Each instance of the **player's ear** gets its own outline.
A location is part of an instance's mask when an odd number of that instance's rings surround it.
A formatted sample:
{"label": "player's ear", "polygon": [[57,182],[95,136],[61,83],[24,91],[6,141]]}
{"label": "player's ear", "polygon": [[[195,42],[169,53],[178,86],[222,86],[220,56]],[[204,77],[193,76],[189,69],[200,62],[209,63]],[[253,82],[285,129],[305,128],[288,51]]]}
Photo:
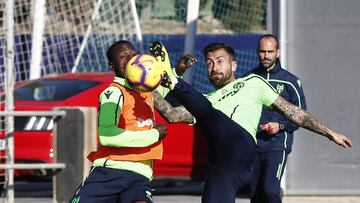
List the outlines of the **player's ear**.
{"label": "player's ear", "polygon": [[114,65],[113,63],[109,62],[108,63],[109,69],[113,71],[114,71],[115,66]]}
{"label": "player's ear", "polygon": [[233,60],[231,64],[232,68],[231,66],[233,72],[235,72],[237,68],[237,61],[235,60]]}
{"label": "player's ear", "polygon": [[276,53],[276,57],[279,58],[280,56],[280,49],[277,49]]}

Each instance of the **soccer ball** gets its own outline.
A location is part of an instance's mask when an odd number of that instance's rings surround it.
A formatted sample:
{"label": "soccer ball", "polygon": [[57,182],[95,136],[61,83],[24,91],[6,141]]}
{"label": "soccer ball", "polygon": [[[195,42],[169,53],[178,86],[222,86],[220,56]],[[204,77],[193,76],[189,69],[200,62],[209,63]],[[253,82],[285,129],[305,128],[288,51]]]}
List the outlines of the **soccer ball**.
{"label": "soccer ball", "polygon": [[130,59],[126,66],[125,71],[125,78],[130,87],[136,91],[141,92],[148,92],[153,90],[157,88],[162,81],[163,69],[154,57],[150,55],[146,54],[139,54]]}

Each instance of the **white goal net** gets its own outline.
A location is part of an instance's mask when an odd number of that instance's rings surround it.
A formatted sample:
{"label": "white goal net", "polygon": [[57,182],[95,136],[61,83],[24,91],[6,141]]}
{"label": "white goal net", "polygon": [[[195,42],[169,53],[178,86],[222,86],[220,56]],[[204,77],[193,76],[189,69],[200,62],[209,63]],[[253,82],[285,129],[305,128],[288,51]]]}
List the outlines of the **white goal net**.
{"label": "white goal net", "polygon": [[[40,76],[55,73],[75,71],[75,72],[86,71],[86,72],[107,70],[106,56],[105,53],[107,47],[117,40],[124,39],[131,41],[139,48],[141,48],[141,34],[138,26],[137,28],[135,2],[130,0],[19,0],[15,0],[14,16],[15,62],[15,75],[17,81],[29,79],[31,75],[30,70],[38,70],[40,67]],[[0,72],[1,82],[3,82],[5,49],[6,33],[7,26],[6,21],[5,0],[0,3],[0,21],[1,25],[0,30]],[[3,89],[4,84],[0,83],[0,89]],[[38,3],[43,1],[45,4]]]}

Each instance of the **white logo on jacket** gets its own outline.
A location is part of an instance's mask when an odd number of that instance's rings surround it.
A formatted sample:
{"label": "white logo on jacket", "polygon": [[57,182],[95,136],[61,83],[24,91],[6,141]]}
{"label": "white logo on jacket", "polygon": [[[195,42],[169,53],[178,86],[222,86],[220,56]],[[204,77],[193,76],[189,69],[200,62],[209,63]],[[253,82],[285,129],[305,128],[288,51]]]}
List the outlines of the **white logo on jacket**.
{"label": "white logo on jacket", "polygon": [[148,118],[150,119],[143,120],[145,119],[138,119],[137,122],[138,127],[153,126],[154,123],[152,119]]}

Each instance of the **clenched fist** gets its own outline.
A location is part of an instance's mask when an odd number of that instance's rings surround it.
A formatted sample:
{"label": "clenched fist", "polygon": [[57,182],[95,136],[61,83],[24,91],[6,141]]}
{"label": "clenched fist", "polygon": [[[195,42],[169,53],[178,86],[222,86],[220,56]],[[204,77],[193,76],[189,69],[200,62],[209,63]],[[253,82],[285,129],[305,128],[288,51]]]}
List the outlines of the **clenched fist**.
{"label": "clenched fist", "polygon": [[167,126],[165,124],[159,123],[160,124],[156,124],[153,128],[157,130],[158,130],[159,134],[159,140],[162,140],[164,137],[165,139],[165,137],[167,133]]}
{"label": "clenched fist", "polygon": [[178,64],[176,70],[176,72],[178,76],[182,76],[188,68],[190,68],[193,64],[197,62],[197,61],[196,57],[190,54],[186,54],[188,55],[183,56],[179,59]]}

